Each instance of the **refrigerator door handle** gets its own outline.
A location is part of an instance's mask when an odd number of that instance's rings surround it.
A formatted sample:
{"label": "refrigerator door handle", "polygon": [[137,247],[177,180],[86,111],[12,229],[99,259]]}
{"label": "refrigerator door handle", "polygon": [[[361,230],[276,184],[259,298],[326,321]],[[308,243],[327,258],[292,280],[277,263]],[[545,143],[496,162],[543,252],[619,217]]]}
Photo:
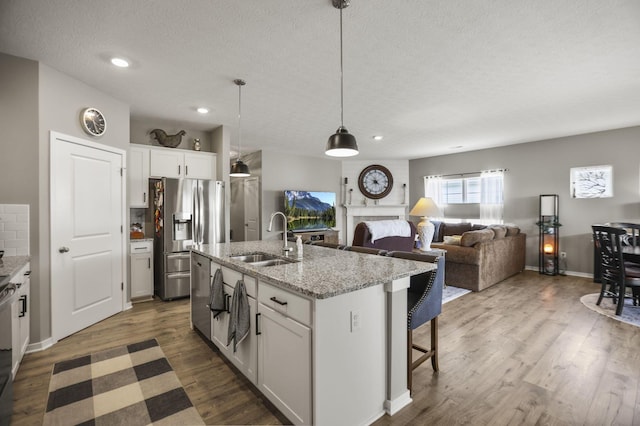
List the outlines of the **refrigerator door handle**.
{"label": "refrigerator door handle", "polygon": [[204,243],[204,225],[202,222],[204,219],[204,201],[203,186],[199,184],[198,188],[199,192],[199,214],[198,212],[199,218],[198,223],[200,230],[199,237],[200,243]]}
{"label": "refrigerator door handle", "polygon": [[192,190],[193,206],[192,212],[193,216],[193,221],[192,225],[193,233],[193,241],[196,245],[200,243],[199,238],[199,220],[200,222],[199,213],[199,203],[197,187],[197,182],[194,182],[194,186]]}

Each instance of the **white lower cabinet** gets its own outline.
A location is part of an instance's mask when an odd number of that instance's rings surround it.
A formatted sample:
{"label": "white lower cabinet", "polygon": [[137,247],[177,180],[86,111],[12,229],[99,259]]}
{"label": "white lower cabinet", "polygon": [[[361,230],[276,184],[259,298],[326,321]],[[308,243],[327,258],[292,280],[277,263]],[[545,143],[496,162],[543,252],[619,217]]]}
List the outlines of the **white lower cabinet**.
{"label": "white lower cabinet", "polygon": [[285,416],[295,424],[312,424],[311,371],[311,332],[310,328],[259,302],[258,349],[258,388]]}
{"label": "white lower cabinet", "polygon": [[[313,423],[312,412],[312,301],[308,299],[258,280],[255,278],[212,262],[211,274],[213,276],[219,267],[222,271],[227,309],[212,319],[211,335],[212,341],[226,358],[240,371],[294,424],[309,424]],[[239,279],[243,279],[246,287],[250,309],[250,331],[248,336],[238,344],[235,354],[232,345],[227,346],[229,319],[229,311],[236,283]]]}
{"label": "white lower cabinet", "polygon": [[12,315],[12,374],[14,379],[30,340],[30,266],[28,264],[12,277],[10,281],[18,286],[16,293],[16,298],[11,307]]}
{"label": "white lower cabinet", "polygon": [[142,299],[147,300],[152,298],[154,289],[153,266],[153,241],[149,240],[143,241],[131,241],[130,246],[130,279],[131,299],[141,300]]}
{"label": "white lower cabinet", "polygon": [[[221,313],[216,317],[212,319],[212,341],[226,358],[234,364],[253,384],[257,384],[257,360],[258,352],[257,348],[255,314],[257,313],[256,286],[256,282],[255,278],[244,275],[238,272],[222,266],[224,284],[225,288],[227,311]],[[247,290],[248,299],[250,311],[250,328],[249,333],[236,347],[236,352],[233,351],[233,344],[227,346],[229,319],[229,311],[231,302],[233,297],[235,285],[239,279],[243,279]],[[221,266],[212,263],[212,275],[215,274],[215,270]]]}

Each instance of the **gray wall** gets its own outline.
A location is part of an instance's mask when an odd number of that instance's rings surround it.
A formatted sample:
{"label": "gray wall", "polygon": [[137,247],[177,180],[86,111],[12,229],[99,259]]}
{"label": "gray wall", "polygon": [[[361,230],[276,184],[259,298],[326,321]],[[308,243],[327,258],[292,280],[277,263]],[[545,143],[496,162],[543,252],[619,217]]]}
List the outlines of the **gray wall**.
{"label": "gray wall", "polygon": [[[30,205],[29,243],[32,262],[31,289],[32,298],[31,303],[31,324],[32,332],[39,336],[40,324],[43,321],[40,314],[42,301],[38,296],[41,273],[37,266],[40,262],[41,255],[39,247],[39,229],[40,213],[38,209],[39,199],[39,176],[43,173],[39,168],[38,90],[38,63],[33,61],[0,53],[0,128],[3,134],[0,144],[0,202],[10,204],[26,204]],[[49,306],[44,306],[45,312],[49,312]]]}
{"label": "gray wall", "polygon": [[[339,197],[340,191],[342,166],[339,160],[288,155],[280,152],[262,151],[262,205],[261,209],[262,221],[262,240],[268,240],[279,239],[281,234],[274,231],[282,231],[282,223],[279,219],[273,228],[274,232],[266,232],[271,214],[276,211],[283,211],[284,205],[284,190],[333,191]],[[336,229],[340,230],[343,226],[341,222],[343,214],[341,207],[337,206],[336,212],[337,220]]]}
{"label": "gray wall", "polygon": [[106,95],[43,64],[0,53],[0,80],[2,129],[5,135],[0,162],[0,177],[6,183],[0,186],[0,199],[4,203],[30,204],[31,208],[30,223],[32,283],[31,336],[32,343],[41,342],[51,337],[50,306],[50,259],[49,169],[50,130],[73,136],[90,139],[82,130],[79,119],[81,110],[88,106],[98,107],[105,115],[108,123],[107,132],[98,142],[126,150],[129,142],[129,106]]}
{"label": "gray wall", "polygon": [[[560,228],[560,250],[567,253],[567,271],[588,274],[593,273],[593,259],[591,237],[591,224],[615,221],[640,222],[640,190],[639,185],[640,147],[640,127],[628,128],[509,146],[505,147],[413,160],[409,161],[411,204],[415,203],[424,191],[423,176],[428,175],[471,172],[488,169],[505,168],[509,169],[505,176],[505,200],[504,221],[517,224],[527,235],[527,266],[538,267],[538,229],[535,225],[538,217],[538,195],[550,193],[559,195],[560,222],[564,225]],[[614,196],[610,198],[592,199],[574,199],[570,197],[569,181],[570,167],[613,165]]]}

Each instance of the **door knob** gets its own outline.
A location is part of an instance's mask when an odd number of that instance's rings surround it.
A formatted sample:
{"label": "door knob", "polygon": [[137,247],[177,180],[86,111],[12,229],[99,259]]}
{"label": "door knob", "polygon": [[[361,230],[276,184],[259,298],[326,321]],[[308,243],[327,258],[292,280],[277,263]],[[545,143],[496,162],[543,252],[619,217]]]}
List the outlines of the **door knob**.
{"label": "door knob", "polygon": [[60,246],[59,251],[60,253],[64,253],[69,252],[70,249],[67,247],[63,247],[65,246],[61,247]]}

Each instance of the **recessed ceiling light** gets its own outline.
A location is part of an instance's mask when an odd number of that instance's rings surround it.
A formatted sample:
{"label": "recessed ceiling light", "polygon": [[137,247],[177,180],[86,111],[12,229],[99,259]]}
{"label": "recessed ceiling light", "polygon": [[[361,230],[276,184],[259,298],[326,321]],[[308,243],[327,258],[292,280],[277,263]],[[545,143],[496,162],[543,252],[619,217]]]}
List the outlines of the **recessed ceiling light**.
{"label": "recessed ceiling light", "polygon": [[129,62],[126,60],[122,58],[115,57],[111,59],[111,63],[116,66],[118,67],[125,68],[129,67]]}
{"label": "recessed ceiling light", "polygon": [[377,135],[373,136],[373,138],[375,141],[379,141],[383,140],[383,136],[381,135]]}
{"label": "recessed ceiling light", "polygon": [[197,110],[197,112],[201,114],[205,114],[209,113],[209,109],[205,107],[198,107]]}

